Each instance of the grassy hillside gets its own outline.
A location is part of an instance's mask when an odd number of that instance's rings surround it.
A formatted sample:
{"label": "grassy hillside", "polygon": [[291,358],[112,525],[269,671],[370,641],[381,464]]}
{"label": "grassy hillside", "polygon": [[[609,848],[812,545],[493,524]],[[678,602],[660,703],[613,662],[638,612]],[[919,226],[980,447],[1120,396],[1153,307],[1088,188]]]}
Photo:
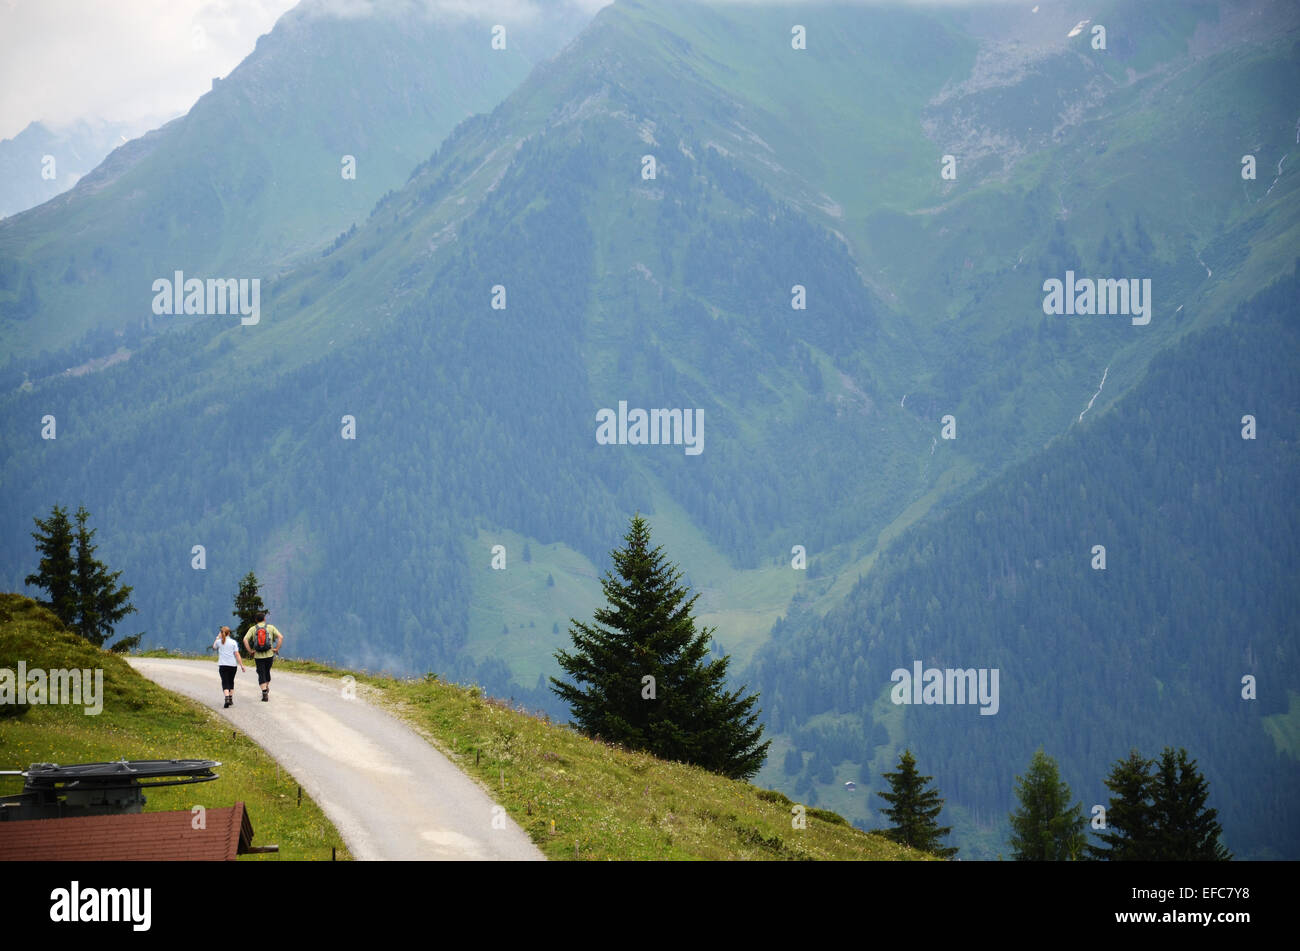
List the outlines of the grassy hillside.
{"label": "grassy hillside", "polygon": [[[200,758],[219,761],[218,780],[206,784],[149,789],[145,812],[187,810],[198,804],[210,810],[245,802],[254,830],[254,846],[279,845],[280,853],[245,856],[240,860],[329,860],[334,846],[339,859],[352,858],[335,828],[307,795],[297,805],[297,782],[250,739],[230,730],[227,722],[200,705],[166,691],[135,672],[121,656],[94,647],[62,626],[56,616],[30,599],[14,594],[0,594],[0,667],[15,670],[20,660],[30,669],[103,669],[102,713],[90,717],[81,706],[36,705],[15,716],[13,707],[0,708],[0,769],[20,769],[39,762],[66,764],[134,759]],[[0,777],[0,792],[9,793],[21,790],[21,777]]]}
{"label": "grassy hillside", "polygon": [[278,660],[277,669],[334,677],[354,675],[360,694],[403,718],[466,773],[481,782],[551,860],[585,860],[932,860],[931,856],[854,828],[833,812],[807,807],[805,829],[792,828],[793,803],[779,792],[761,789],[693,767],[594,741],[559,723],[511,707],[508,703],[485,695],[479,687],[449,683],[430,673],[421,678],[405,679],[345,670],[312,661]]}

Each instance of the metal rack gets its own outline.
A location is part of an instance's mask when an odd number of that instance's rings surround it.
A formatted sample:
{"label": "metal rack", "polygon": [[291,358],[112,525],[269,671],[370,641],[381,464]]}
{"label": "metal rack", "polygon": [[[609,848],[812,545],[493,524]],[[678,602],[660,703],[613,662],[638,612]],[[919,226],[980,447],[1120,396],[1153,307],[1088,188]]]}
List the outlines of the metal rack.
{"label": "metal rack", "polygon": [[24,777],[23,791],[16,795],[0,796],[0,821],[9,821],[139,813],[147,801],[143,789],[208,782],[220,777],[211,771],[222,763],[209,760],[123,760],[115,762],[63,765],[48,763],[33,764],[25,770],[0,771],[0,775],[20,775]]}

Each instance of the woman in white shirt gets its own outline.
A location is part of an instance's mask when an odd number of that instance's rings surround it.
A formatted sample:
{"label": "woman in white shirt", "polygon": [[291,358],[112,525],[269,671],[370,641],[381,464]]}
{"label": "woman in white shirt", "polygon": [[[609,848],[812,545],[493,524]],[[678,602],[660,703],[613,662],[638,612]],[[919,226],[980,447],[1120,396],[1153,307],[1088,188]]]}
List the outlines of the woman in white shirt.
{"label": "woman in white shirt", "polygon": [[218,638],[214,642],[213,646],[218,652],[218,662],[225,699],[224,707],[229,707],[233,705],[233,691],[237,663],[240,670],[244,667],[237,640],[233,635],[230,628],[226,626],[221,626]]}

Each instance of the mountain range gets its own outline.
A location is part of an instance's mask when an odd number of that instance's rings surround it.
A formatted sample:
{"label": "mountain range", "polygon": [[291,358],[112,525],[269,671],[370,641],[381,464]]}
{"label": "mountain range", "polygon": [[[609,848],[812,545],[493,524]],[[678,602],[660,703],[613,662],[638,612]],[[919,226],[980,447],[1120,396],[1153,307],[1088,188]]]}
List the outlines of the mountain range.
{"label": "mountain range", "polygon": [[[1015,776],[1041,744],[1087,806],[1105,801],[1104,772],[1132,746],[1184,745],[1201,761],[1237,857],[1300,857],[1295,801],[1297,743],[1294,344],[1300,137],[1300,10],[1281,2],[904,5],[620,3],[592,12],[562,4],[525,4],[469,16],[379,4],[364,16],[304,2],[185,116],[119,148],[67,192],[0,223],[0,582],[17,591],[32,568],[31,520],[57,502],[90,508],[105,560],[125,572],[149,646],[192,646],[227,618],[239,577],[253,569],[294,653],[412,674],[434,669],[562,715],[545,684],[571,617],[589,618],[629,515],[640,510],[700,598],[697,607],[742,682],[758,688],[774,747],[758,781],[875,826],[880,775],[908,747],[946,795],[963,856],[998,855]],[[891,704],[891,672],[914,665],[1001,670],[998,713]],[[597,437],[601,412],[674,409],[700,426],[701,445]],[[257,321],[209,312],[212,281],[258,282]],[[1049,282],[1097,288],[1093,304],[1050,313]],[[178,275],[202,282],[190,314],[158,312]],[[1258,699],[1241,698],[1243,676],[1258,679]]]}
{"label": "mountain range", "polygon": [[12,138],[0,140],[0,219],[42,203],[73,186],[83,176],[94,169],[111,151],[153,125],[148,119],[135,122],[81,120],[63,125],[51,126],[39,121],[31,122]]}

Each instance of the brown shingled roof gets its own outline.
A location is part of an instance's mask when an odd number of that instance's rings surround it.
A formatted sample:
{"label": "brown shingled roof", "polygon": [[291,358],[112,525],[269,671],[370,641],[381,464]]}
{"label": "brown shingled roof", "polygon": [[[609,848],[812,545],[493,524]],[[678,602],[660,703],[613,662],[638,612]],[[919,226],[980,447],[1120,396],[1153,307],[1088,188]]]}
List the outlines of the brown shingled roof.
{"label": "brown shingled roof", "polygon": [[253,829],[242,801],[232,807],[207,809],[204,829],[192,829],[193,814],[187,810],[180,811],[0,822],[0,861],[174,860],[231,861],[251,847]]}

